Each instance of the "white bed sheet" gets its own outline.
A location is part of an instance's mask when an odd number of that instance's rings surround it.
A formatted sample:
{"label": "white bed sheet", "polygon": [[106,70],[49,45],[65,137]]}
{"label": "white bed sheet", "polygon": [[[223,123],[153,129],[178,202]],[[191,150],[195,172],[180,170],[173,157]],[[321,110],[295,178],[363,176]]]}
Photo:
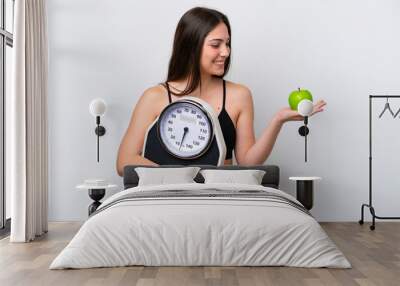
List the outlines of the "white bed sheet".
{"label": "white bed sheet", "polygon": [[[232,198],[197,198],[167,199],[163,198],[120,202],[105,209],[87,220],[72,240],[50,265],[50,269],[106,267],[136,265],[155,266],[282,266],[349,268],[350,264],[313,217],[289,205],[260,199]],[[135,192],[174,190],[199,190],[216,188],[220,190],[263,190],[284,196],[297,202],[293,197],[279,190],[262,186],[223,184],[198,184],[194,183],[158,186],[141,186],[122,191],[105,200],[99,209],[122,196]]]}

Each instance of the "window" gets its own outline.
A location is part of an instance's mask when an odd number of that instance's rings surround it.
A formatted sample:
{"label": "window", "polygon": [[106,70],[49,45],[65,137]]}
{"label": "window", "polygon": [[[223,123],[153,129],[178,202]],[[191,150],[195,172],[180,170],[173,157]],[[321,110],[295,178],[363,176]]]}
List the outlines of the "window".
{"label": "window", "polygon": [[14,12],[14,0],[0,0],[0,80],[0,229],[1,227],[0,237],[4,231],[9,231],[10,213],[10,194],[6,193],[5,182],[5,161],[5,124],[4,120],[5,116],[5,96],[11,92],[11,77],[12,63],[13,32]]}

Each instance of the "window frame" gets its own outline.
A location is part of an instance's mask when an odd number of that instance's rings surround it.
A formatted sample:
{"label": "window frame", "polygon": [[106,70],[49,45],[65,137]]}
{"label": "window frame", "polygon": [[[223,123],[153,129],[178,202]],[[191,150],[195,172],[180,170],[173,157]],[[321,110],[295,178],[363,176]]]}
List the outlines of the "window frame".
{"label": "window frame", "polygon": [[[1,61],[0,72],[0,137],[0,237],[9,232],[10,228],[10,219],[6,219],[6,200],[5,177],[5,109],[6,83],[5,79],[6,75],[6,46],[13,48],[13,34],[6,30],[6,17],[10,15],[6,15],[6,0],[0,0],[1,10],[0,33],[0,57]],[[13,7],[12,12],[14,15],[15,0],[11,0]],[[11,17],[15,17],[12,14]]]}

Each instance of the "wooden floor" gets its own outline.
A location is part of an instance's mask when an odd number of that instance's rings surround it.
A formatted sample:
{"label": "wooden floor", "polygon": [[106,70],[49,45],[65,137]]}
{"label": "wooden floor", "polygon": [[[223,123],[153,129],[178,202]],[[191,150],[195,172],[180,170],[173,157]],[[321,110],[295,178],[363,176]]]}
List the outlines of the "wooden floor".
{"label": "wooden floor", "polygon": [[332,239],[344,253],[354,267],[348,270],[338,269],[314,269],[279,267],[130,267],[77,270],[48,270],[49,265],[55,257],[66,245],[80,227],[80,223],[51,223],[49,227],[49,233],[43,237],[29,244],[10,244],[8,238],[0,241],[0,286],[35,285],[66,285],[70,286],[81,285],[165,285],[169,286],[188,285],[291,285],[382,285],[386,286],[395,285],[400,285],[400,223],[392,222],[378,222],[376,230],[371,232],[366,224],[361,226],[356,223],[322,223],[323,227]]}

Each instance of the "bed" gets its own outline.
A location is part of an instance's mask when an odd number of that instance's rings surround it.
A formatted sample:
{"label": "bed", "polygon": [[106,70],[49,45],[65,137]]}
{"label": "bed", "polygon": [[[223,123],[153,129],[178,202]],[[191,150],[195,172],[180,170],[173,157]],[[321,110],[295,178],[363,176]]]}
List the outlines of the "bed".
{"label": "bed", "polygon": [[279,185],[279,167],[267,165],[246,167],[230,166],[217,167],[199,166],[203,170],[239,170],[243,173],[247,170],[257,170],[264,171],[259,185],[252,184],[224,183],[208,181],[199,173],[194,177],[195,182],[145,185],[140,185],[138,172],[141,166],[127,166],[124,170],[124,190],[106,199],[98,209],[83,225],[75,236],[50,265],[50,269],[113,267],[134,265],[155,266],[276,266],[350,268],[350,264],[343,254],[330,239],[312,215],[292,196],[278,189]]}

